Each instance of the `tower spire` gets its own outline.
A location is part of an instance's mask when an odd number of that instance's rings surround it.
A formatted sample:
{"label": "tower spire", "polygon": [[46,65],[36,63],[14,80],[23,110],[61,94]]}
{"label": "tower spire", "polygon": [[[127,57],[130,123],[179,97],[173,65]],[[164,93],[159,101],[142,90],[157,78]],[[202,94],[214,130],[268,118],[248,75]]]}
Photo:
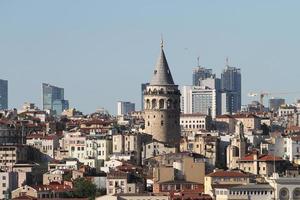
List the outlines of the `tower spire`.
{"label": "tower spire", "polygon": [[226,66],[230,65],[229,64],[229,59],[227,55],[226,60]]}
{"label": "tower spire", "polygon": [[168,65],[163,48],[163,40],[161,37],[161,52],[156,64],[155,68],[154,73],[151,80],[150,85],[174,85],[174,82],[172,77],[171,72]]}
{"label": "tower spire", "polygon": [[162,50],[164,45],[163,42],[164,42],[163,39],[163,35],[161,33],[161,42],[160,45]]}

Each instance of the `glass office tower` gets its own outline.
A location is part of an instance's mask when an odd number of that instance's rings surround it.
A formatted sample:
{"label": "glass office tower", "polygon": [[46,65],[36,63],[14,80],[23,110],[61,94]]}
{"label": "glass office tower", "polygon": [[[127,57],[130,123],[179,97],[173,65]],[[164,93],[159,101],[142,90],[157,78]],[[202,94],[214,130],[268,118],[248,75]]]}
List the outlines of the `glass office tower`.
{"label": "glass office tower", "polygon": [[8,109],[8,82],[9,81],[5,80],[0,79],[0,110],[7,109]]}
{"label": "glass office tower", "polygon": [[60,88],[49,84],[44,83],[43,82],[42,87],[43,110],[50,110],[54,112],[54,114],[59,115],[60,115],[62,111],[69,108],[69,104],[67,100],[64,99],[64,88]]}

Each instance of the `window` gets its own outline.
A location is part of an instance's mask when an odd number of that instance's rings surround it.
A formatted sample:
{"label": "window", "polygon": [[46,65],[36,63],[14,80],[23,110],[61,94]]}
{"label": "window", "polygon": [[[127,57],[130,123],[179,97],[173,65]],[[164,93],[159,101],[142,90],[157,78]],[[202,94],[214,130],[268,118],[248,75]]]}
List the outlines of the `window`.
{"label": "window", "polygon": [[109,181],[109,186],[113,186],[113,181]]}
{"label": "window", "polygon": [[4,176],[3,175],[2,180],[6,180],[6,176]]}
{"label": "window", "polygon": [[164,124],[164,121],[162,119],[161,121],[161,126],[165,125]]}
{"label": "window", "polygon": [[2,187],[6,187],[6,183],[2,183]]}

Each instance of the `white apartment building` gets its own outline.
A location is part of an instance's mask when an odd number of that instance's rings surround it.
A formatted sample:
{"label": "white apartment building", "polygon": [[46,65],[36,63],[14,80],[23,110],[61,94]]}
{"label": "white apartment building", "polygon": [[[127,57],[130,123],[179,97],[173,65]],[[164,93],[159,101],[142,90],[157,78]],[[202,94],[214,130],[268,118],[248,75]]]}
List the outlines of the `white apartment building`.
{"label": "white apartment building", "polygon": [[212,118],[215,118],[217,114],[217,93],[216,89],[211,89],[207,87],[203,86],[183,86],[182,90],[181,103],[181,110],[184,114],[199,113],[212,116]]}
{"label": "white apartment building", "polygon": [[289,199],[295,200],[299,200],[300,198],[300,186],[299,188],[300,182],[300,178],[298,177],[281,177],[276,173],[274,173],[272,177],[267,178],[266,181],[273,187],[275,192],[274,191],[273,199],[286,200],[291,200]]}
{"label": "white apartment building", "polygon": [[16,172],[10,172],[0,171],[0,199],[7,199],[9,197],[9,193],[13,190],[15,190],[18,186],[18,173]]}
{"label": "white apartment building", "polygon": [[44,160],[48,161],[54,158],[54,152],[59,146],[59,140],[57,136],[55,135],[47,135],[39,133],[40,134],[33,134],[26,137],[26,144],[30,146],[32,146],[37,149],[41,151],[40,152],[44,154]]}
{"label": "white apartment building", "polygon": [[263,153],[268,153],[271,155],[273,155],[281,157],[284,159],[291,161],[289,162],[294,162],[300,158],[300,137],[298,136],[289,136],[287,137],[277,136],[271,138],[260,145],[262,154]]}
{"label": "white apartment building", "polygon": [[292,137],[288,137],[284,138],[284,154],[287,159],[289,159],[290,162],[292,162],[300,157],[300,137],[298,136],[290,136]]}
{"label": "white apartment building", "polygon": [[118,160],[112,159],[109,160],[104,162],[104,167],[99,168],[106,173],[107,173],[111,170],[109,169],[115,169],[117,167],[122,165],[124,163]]}
{"label": "white apartment building", "polygon": [[186,133],[196,132],[200,130],[205,130],[209,129],[209,126],[211,121],[210,116],[199,113],[195,113],[191,114],[181,114],[180,117],[180,122],[181,130],[182,134],[188,132]]}
{"label": "white apartment building", "polygon": [[85,153],[86,158],[95,158],[99,160],[108,160],[109,156],[112,152],[112,139],[108,137],[99,135],[88,135],[90,136],[86,136],[86,149]]}
{"label": "white apartment building", "polygon": [[135,181],[131,181],[128,173],[120,171],[113,171],[107,174],[106,185],[107,194],[109,195],[127,193],[131,193],[133,194],[141,192],[144,190],[144,185],[142,184],[140,184]]}
{"label": "white apartment building", "polygon": [[272,200],[274,196],[274,189],[268,184],[257,184],[247,183],[249,184],[232,187],[222,188],[223,187],[217,188],[215,188],[215,199],[218,200],[237,200],[235,199],[244,200],[263,200],[261,199],[268,200]]}
{"label": "white apartment building", "polygon": [[295,113],[297,109],[295,106],[280,106],[278,110],[278,116],[283,117],[283,116],[287,116],[291,115]]}
{"label": "white apartment building", "polygon": [[4,146],[0,146],[0,169],[5,169],[3,170],[11,169],[17,162],[22,161],[26,161],[28,158],[28,146],[22,145],[15,146],[11,145],[8,145]]}
{"label": "white apartment building", "polygon": [[121,159],[121,157],[127,156],[131,157],[131,159],[135,160],[137,164],[140,164],[141,160],[141,151],[142,141],[144,142],[151,141],[151,135],[139,133],[125,133],[123,134],[114,134],[112,137],[112,145],[113,157],[116,159]]}
{"label": "white apartment building", "polygon": [[64,136],[60,141],[62,149],[67,150],[70,158],[77,158],[80,162],[84,162],[84,161],[86,154],[86,136],[79,132],[64,132]]}

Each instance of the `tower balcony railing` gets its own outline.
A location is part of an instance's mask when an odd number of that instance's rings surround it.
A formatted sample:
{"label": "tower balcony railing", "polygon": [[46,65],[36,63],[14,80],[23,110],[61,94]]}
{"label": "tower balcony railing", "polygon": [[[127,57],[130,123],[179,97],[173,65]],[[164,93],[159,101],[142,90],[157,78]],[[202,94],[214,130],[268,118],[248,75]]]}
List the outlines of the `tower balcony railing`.
{"label": "tower balcony railing", "polygon": [[173,91],[144,91],[143,94],[146,95],[180,95],[180,91],[179,90],[175,90]]}

